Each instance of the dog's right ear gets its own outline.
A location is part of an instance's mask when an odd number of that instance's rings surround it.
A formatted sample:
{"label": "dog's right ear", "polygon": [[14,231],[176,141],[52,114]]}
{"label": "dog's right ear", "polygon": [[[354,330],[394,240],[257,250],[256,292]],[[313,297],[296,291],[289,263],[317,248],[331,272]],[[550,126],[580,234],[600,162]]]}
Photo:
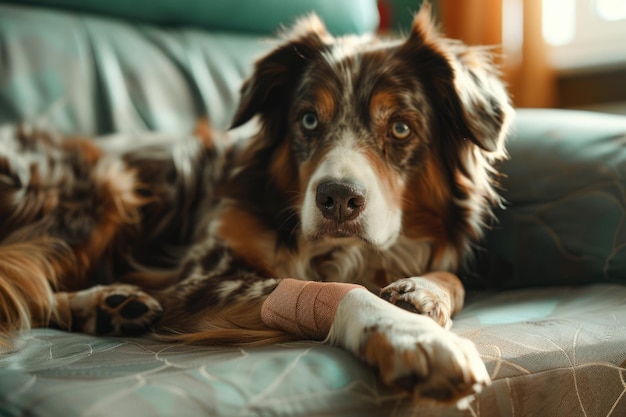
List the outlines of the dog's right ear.
{"label": "dog's right ear", "polygon": [[317,15],[313,14],[297,21],[291,30],[285,35],[285,41],[267,55],[256,62],[254,71],[251,77],[245,81],[241,89],[239,106],[232,121],[231,129],[242,125],[258,114],[264,117],[271,113],[277,114],[284,114],[286,103],[293,91],[299,78],[303,73],[307,65],[327,48],[332,39],[322,22]]}

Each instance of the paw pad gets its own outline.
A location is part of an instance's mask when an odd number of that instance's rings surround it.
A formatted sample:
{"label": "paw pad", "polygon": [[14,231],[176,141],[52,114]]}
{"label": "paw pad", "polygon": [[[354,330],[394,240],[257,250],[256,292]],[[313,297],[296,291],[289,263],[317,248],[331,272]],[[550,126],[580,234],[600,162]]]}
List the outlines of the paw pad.
{"label": "paw pad", "polygon": [[130,301],[120,310],[120,314],[123,318],[128,319],[134,319],[139,317],[143,315],[149,311],[149,307],[142,303],[138,301]]}
{"label": "paw pad", "polygon": [[135,336],[144,333],[158,318],[162,312],[160,304],[154,299],[145,293],[132,286],[120,285],[118,286],[102,287],[102,293],[101,302],[97,305],[95,313],[95,334],[102,334],[129,335]]}
{"label": "paw pad", "polygon": [[127,300],[128,297],[124,295],[118,294],[114,294],[109,296],[105,299],[105,302],[109,307],[114,308],[118,307],[120,304]]}

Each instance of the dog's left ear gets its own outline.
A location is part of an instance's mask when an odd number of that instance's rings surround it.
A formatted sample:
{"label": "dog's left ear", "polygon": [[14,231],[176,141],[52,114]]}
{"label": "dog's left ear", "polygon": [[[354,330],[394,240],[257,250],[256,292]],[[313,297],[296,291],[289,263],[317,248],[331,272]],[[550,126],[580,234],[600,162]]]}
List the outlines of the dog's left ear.
{"label": "dog's left ear", "polygon": [[514,113],[509,97],[494,65],[488,49],[483,47],[468,47],[460,42],[444,38],[435,27],[431,14],[431,6],[425,1],[420,11],[415,17],[410,35],[401,50],[416,68],[423,84],[433,93],[431,99],[437,103],[435,111],[449,114],[448,126],[458,130],[457,134],[470,140],[487,152],[500,153],[504,152],[504,140]]}

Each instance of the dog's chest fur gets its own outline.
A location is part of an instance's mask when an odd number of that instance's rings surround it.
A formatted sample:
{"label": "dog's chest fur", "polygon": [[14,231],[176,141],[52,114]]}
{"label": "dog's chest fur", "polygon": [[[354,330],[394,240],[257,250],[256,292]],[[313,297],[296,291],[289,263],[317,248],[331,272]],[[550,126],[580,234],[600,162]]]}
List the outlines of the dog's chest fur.
{"label": "dog's chest fur", "polygon": [[374,249],[357,239],[325,242],[321,244],[300,240],[297,252],[287,249],[277,250],[275,260],[276,276],[284,276],[310,280],[340,282],[349,282],[361,284],[372,290],[376,290],[396,280],[400,277],[416,276],[425,272],[429,266],[431,255],[431,246],[427,241],[417,242],[401,236],[395,245],[384,251],[379,251]]}

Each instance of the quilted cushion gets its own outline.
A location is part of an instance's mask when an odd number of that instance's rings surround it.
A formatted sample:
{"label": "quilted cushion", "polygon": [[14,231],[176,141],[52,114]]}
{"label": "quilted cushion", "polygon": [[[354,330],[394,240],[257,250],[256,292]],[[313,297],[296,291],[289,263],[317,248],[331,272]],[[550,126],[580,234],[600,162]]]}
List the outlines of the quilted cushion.
{"label": "quilted cushion", "polygon": [[511,158],[501,166],[503,195],[507,201],[505,208],[497,211],[497,220],[485,243],[486,249],[481,257],[476,274],[470,275],[471,284],[496,288],[619,282],[626,283],[626,117],[588,112],[540,109],[542,110],[519,110],[514,135],[508,146]]}
{"label": "quilted cushion", "polygon": [[279,417],[330,416],[461,417],[626,416],[626,368],[626,331],[625,286],[599,285],[586,288],[558,288],[505,291],[497,294],[483,292],[471,294],[467,307],[455,320],[453,331],[474,341],[494,382],[465,411],[453,407],[427,404],[415,406],[407,399],[384,388],[374,372],[344,350],[313,342],[301,342],[257,348],[232,348],[176,345],[160,343],[147,339],[100,338],[39,328],[21,338],[23,348],[18,352],[0,357],[0,415],[10,417],[118,417],[214,416],[219,417],[248,416]]}

